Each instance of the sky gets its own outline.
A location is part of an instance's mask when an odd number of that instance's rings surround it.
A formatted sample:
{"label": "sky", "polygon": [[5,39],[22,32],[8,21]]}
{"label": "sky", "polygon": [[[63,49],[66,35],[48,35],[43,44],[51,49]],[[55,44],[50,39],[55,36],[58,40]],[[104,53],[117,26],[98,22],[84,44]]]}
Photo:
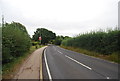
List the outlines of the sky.
{"label": "sky", "polygon": [[26,28],[31,37],[33,35],[37,28],[45,28],[54,32],[58,35],[69,36],[71,36],[72,37],[82,33],[89,32],[93,30],[105,29],[114,28],[117,26],[118,26],[118,4],[119,0],[0,0],[0,18],[1,20],[3,14],[6,22],[11,23],[12,21],[22,23]]}

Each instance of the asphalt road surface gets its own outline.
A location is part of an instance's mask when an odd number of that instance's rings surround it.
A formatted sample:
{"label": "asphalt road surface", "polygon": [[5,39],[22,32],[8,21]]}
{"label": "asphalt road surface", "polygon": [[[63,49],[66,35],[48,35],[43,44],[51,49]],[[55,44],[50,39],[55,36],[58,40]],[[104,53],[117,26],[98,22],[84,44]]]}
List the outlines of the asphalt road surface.
{"label": "asphalt road surface", "polygon": [[82,54],[68,50],[61,48],[57,46],[52,46],[54,45],[50,46],[49,46],[45,49],[43,59],[43,75],[44,79],[118,79],[118,64],[113,63],[111,62],[96,58]]}

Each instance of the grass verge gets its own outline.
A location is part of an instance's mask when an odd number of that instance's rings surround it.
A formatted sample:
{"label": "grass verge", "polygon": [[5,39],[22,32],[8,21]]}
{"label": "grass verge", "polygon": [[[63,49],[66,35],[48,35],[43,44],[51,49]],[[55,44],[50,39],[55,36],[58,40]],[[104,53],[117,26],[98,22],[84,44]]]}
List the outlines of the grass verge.
{"label": "grass verge", "polygon": [[98,53],[84,49],[72,47],[60,46],[60,47],[70,50],[81,53],[91,56],[92,56],[103,59],[117,63],[120,63],[120,58],[118,58],[118,56],[120,52],[116,52],[109,55],[106,55]]}
{"label": "grass verge", "polygon": [[2,66],[2,78],[5,79],[12,79],[16,73],[17,73],[20,68],[20,67],[23,63],[32,53],[33,52],[37,49],[42,47],[44,46],[40,46],[38,45],[36,49],[36,46],[31,46],[30,50],[22,56],[19,57],[14,59],[13,61]]}

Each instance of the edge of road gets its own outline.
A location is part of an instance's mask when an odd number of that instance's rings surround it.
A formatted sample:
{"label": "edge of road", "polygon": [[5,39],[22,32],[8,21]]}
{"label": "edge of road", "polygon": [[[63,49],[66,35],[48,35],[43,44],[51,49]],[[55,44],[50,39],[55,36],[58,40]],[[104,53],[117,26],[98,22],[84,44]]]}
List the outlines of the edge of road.
{"label": "edge of road", "polygon": [[[115,62],[103,59],[97,57],[91,56],[83,53],[79,53],[81,54],[85,56],[86,56],[96,59],[100,60],[113,64],[117,64],[118,65],[120,63],[115,63]],[[60,48],[62,47],[58,46],[56,46]],[[69,49],[61,48],[67,50]],[[80,52],[75,52],[77,53],[78,53]],[[71,51],[73,50],[68,50]],[[72,51],[74,52],[76,51]]]}
{"label": "edge of road", "polygon": [[42,63],[43,59],[42,59],[45,49],[49,46],[44,46],[44,49],[42,50],[42,54],[40,54],[40,71],[39,69],[40,77],[40,81],[43,81],[43,70],[42,66],[43,68]]}
{"label": "edge of road", "polygon": [[[45,54],[45,50],[46,50],[48,46],[47,47],[43,49],[42,54],[42,58]],[[44,74],[42,74],[42,78],[43,79],[39,81],[42,81],[44,80]],[[106,76],[105,76],[108,80],[110,78]],[[82,53],[82,55],[88,56],[88,55],[86,55]],[[91,57],[93,58],[97,59],[99,58]],[[43,68],[44,65],[42,64],[42,69]],[[42,70],[42,73],[44,72],[43,69]],[[51,81],[53,79],[48,79]],[[43,59],[42,62],[44,61]],[[100,60],[102,60],[101,58]],[[104,61],[106,61],[105,59]],[[58,45],[58,47],[59,47],[59,46]],[[63,47],[63,49],[64,49],[64,48]],[[65,50],[66,50],[66,49],[65,48]],[[71,50],[70,49],[70,51],[71,51]],[[74,52],[74,51],[73,50],[73,52]],[[90,57],[92,56],[89,56]],[[69,56],[69,58],[70,58],[70,57]],[[75,61],[75,60],[74,59],[74,61]],[[82,65],[83,65],[83,64],[82,63]],[[40,79],[41,79],[41,78],[40,77]]]}
{"label": "edge of road", "polygon": [[[40,54],[39,57],[40,58],[39,61],[40,62],[39,67],[39,77],[40,81],[43,81],[43,77],[42,66],[42,57],[44,53],[44,50],[49,46],[45,46],[41,48],[38,48],[42,50],[41,51],[39,54]],[[21,67],[30,59],[33,54],[32,52],[31,54],[25,61],[21,66]],[[19,73],[19,70],[16,74],[17,75],[12,78],[18,80]],[[37,50],[38,50],[37,48],[34,52]],[[22,68],[18,69],[20,70]]]}

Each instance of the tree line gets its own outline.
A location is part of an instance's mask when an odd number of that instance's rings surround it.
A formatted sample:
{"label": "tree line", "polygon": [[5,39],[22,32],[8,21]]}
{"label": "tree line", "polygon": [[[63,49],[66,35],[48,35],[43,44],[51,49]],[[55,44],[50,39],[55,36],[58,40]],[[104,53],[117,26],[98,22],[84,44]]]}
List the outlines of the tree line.
{"label": "tree line", "polygon": [[61,45],[66,46],[70,46],[79,48],[86,49],[92,51],[93,51],[104,54],[108,55],[106,54],[111,54],[115,52],[120,52],[120,46],[118,42],[120,41],[120,30],[116,29],[115,30],[103,31],[96,31],[96,32],[94,31],[89,33],[81,34],[75,37],[64,40],[63,40]]}
{"label": "tree line", "polygon": [[[61,36],[63,35],[59,36],[55,36],[57,35],[53,32],[47,29],[43,28],[39,28],[35,30],[37,31],[35,32],[34,33],[34,34],[32,38],[33,41],[37,41],[34,43],[38,42],[38,44],[43,44],[44,45],[49,43],[50,44],[61,45],[62,40],[69,38],[69,36]],[[40,42],[39,37],[43,38],[42,39]]]}
{"label": "tree line", "polygon": [[[68,46],[80,48],[85,49],[92,51],[93,51],[104,54],[111,54],[115,52],[119,52],[120,48],[118,41],[120,41],[120,30],[116,29],[115,30],[103,31],[92,32],[83,34],[81,34],[75,37],[63,36],[55,36],[57,35],[53,32],[49,30],[44,28],[37,28],[32,37],[32,39],[29,35],[25,27],[25,26],[20,23],[16,22],[11,22],[13,23],[5,23],[3,28],[2,26],[0,29],[1,31],[2,29],[2,63],[5,64],[10,62],[18,57],[19,57],[25,54],[29,50],[32,45],[45,45],[49,43],[50,44],[60,45],[64,46]],[[40,42],[39,37],[43,38],[42,39]]]}
{"label": "tree line", "polygon": [[[38,45],[45,45],[49,43],[49,44],[53,44],[60,45],[63,39],[68,38],[68,36],[55,36],[57,35],[53,32],[49,30],[44,28],[40,28],[36,29],[32,38],[30,37],[25,27],[25,26],[18,22],[13,22],[11,23],[6,23],[2,26],[4,27],[0,27],[0,30],[2,30],[2,39],[1,37],[2,41],[2,61],[3,65],[7,63],[9,63],[13,61],[19,57],[23,55],[28,51],[29,51],[30,48],[33,44],[33,46]],[[42,39],[40,43],[39,37],[43,38]]]}

